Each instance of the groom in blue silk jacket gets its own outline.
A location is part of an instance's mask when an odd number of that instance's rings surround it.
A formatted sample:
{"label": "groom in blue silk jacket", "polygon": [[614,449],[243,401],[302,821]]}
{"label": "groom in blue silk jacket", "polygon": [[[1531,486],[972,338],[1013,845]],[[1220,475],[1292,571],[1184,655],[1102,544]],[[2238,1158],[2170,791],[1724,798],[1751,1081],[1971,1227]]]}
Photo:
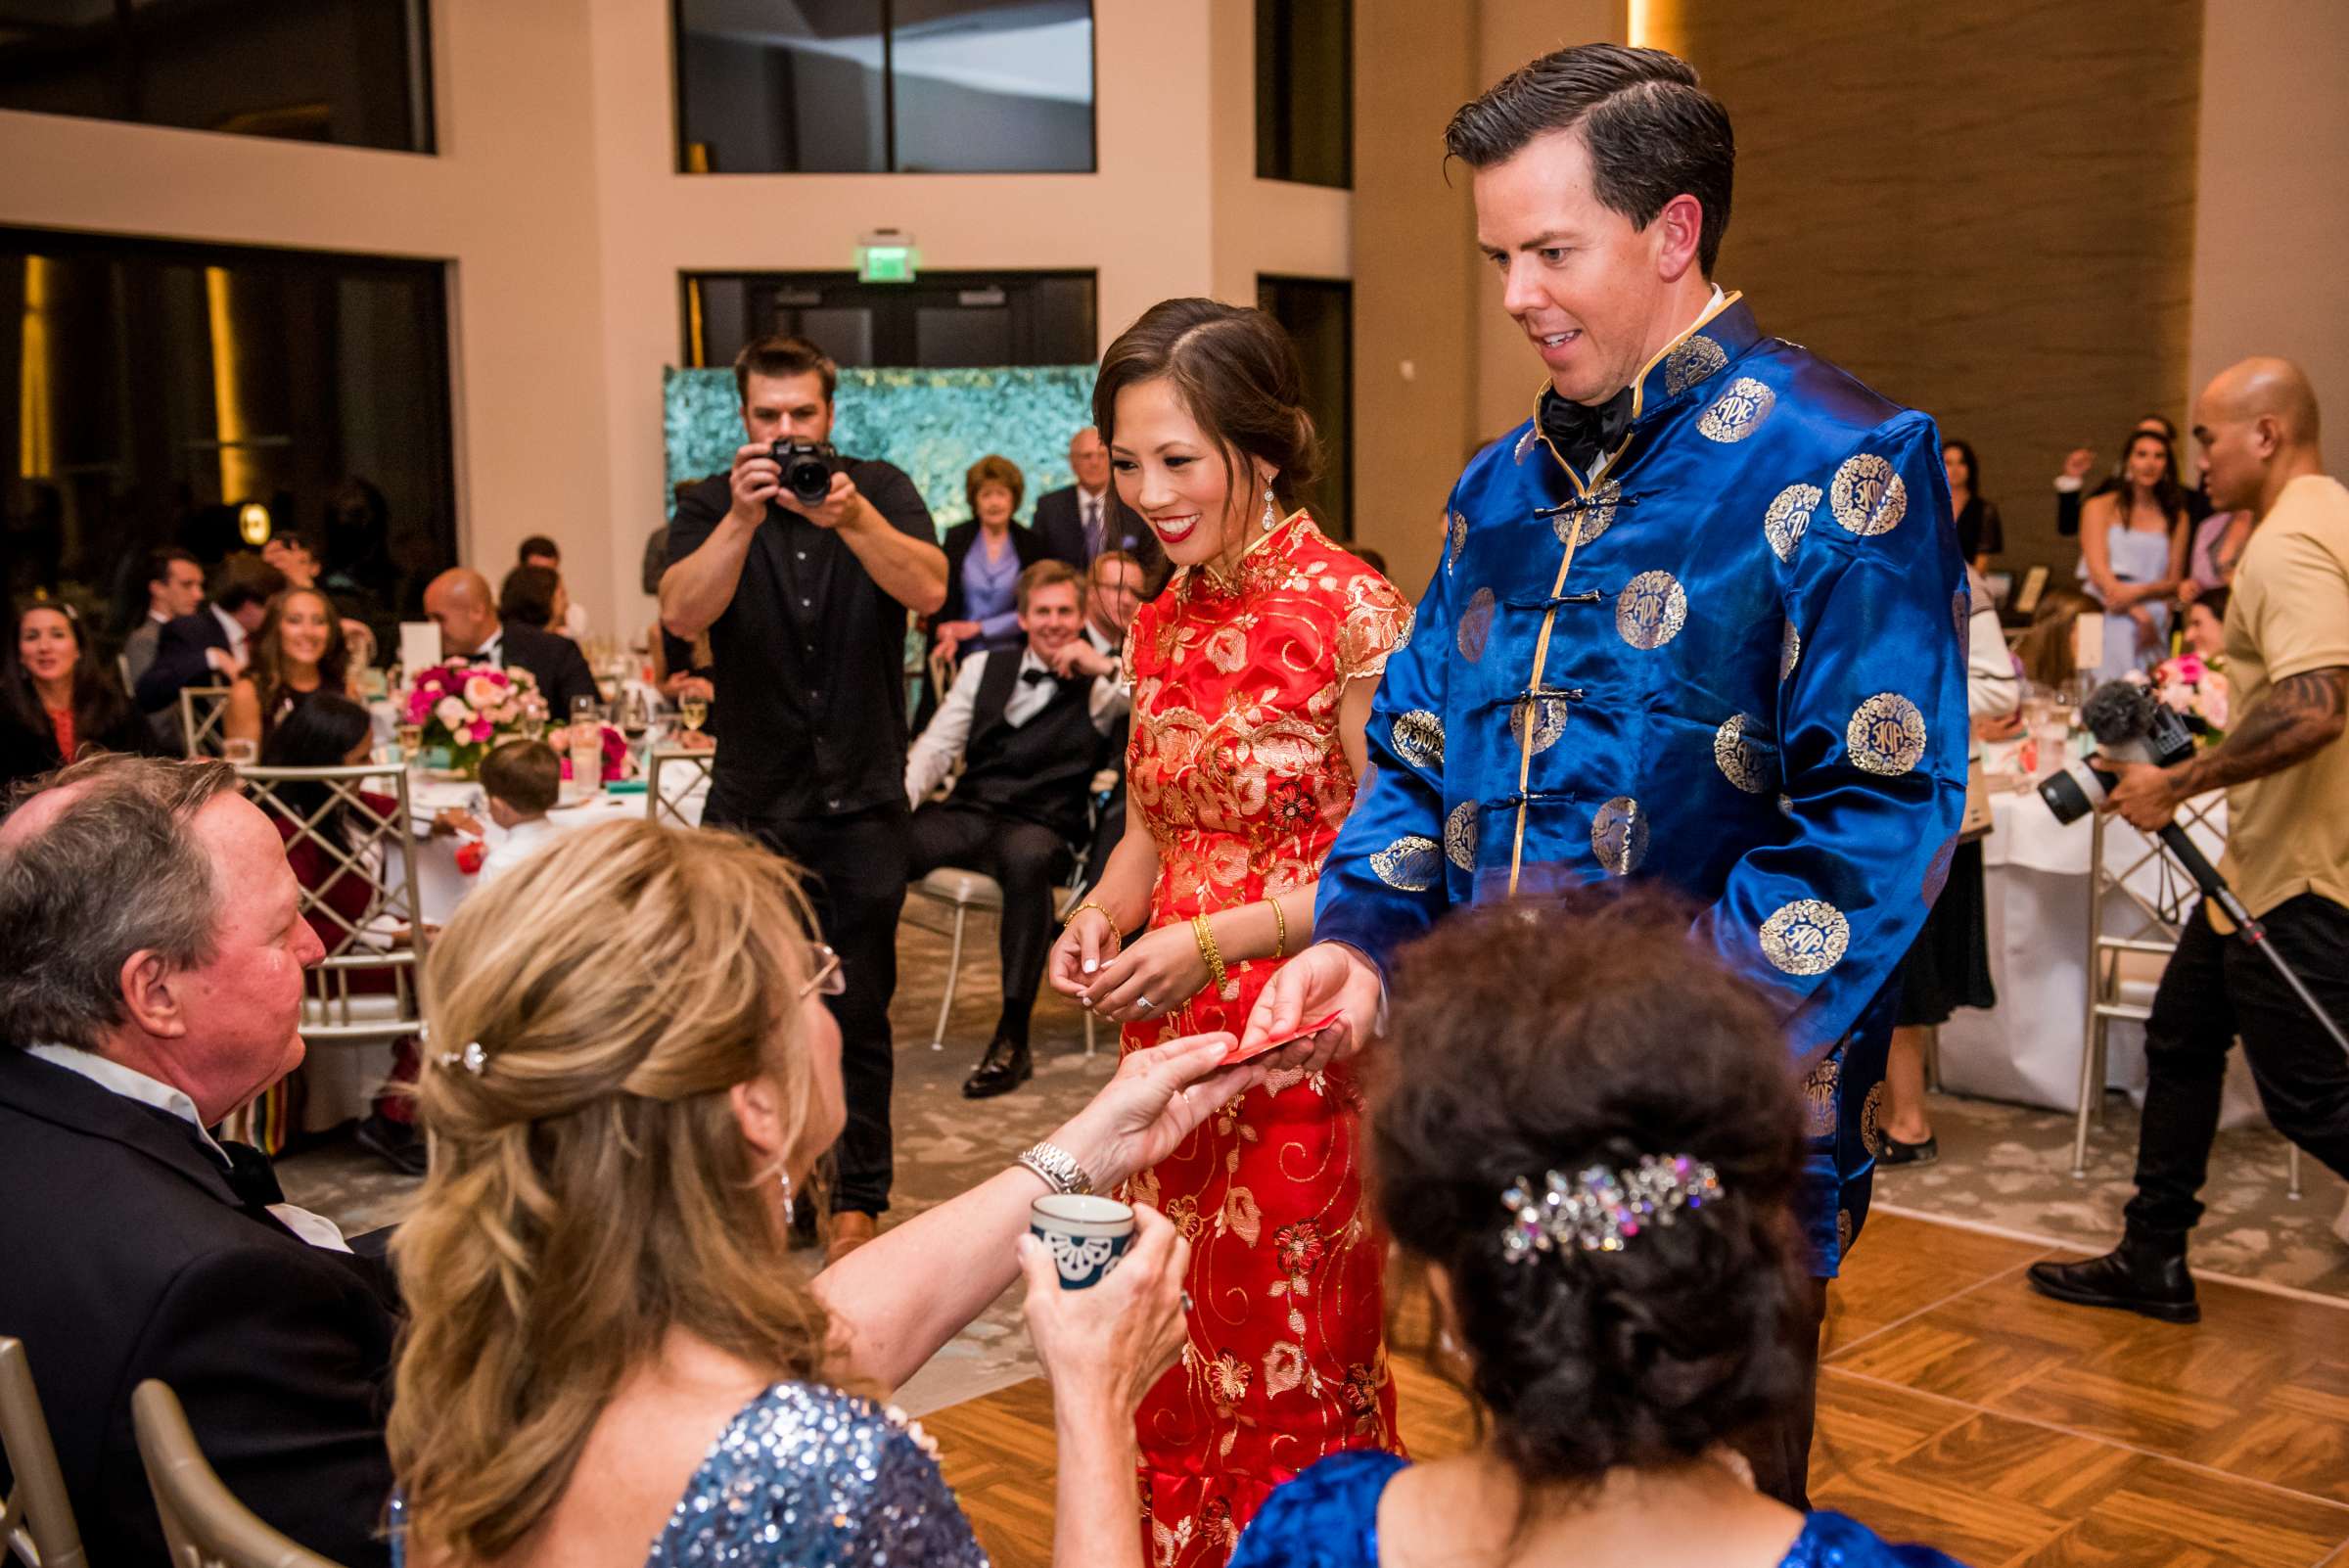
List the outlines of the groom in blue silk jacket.
{"label": "groom in blue silk jacket", "polygon": [[[1444,556],[1386,672],[1367,730],[1375,778],[1335,844],[1320,880],[1314,945],[1280,973],[1249,1022],[1255,1039],[1341,1007],[1342,1021],[1273,1061],[1308,1068],[1357,1049],[1375,1032],[1390,956],[1455,905],[1570,880],[1657,877],[1697,903],[1704,937],[1776,1000],[1808,1095],[1812,1148],[1802,1217],[1823,1291],[1865,1217],[1899,966],[1946,876],[1962,817],[1968,737],[1962,647],[1968,605],[1935,426],[1799,346],[1763,334],[1743,300],[1710,283],[1729,206],[1734,152],[1727,115],[1684,62],[1659,51],[1589,44],[1539,58],[1459,111],[1448,131],[1448,151],[1473,170],[1479,243],[1503,279],[1503,302],[1548,369],[1530,420],[1472,459],[1448,499]],[[1803,1508],[1813,1410],[1807,1406],[1745,1447],[1763,1490]],[[1816,1361],[1819,1316],[1792,1328],[1801,1353]]]}

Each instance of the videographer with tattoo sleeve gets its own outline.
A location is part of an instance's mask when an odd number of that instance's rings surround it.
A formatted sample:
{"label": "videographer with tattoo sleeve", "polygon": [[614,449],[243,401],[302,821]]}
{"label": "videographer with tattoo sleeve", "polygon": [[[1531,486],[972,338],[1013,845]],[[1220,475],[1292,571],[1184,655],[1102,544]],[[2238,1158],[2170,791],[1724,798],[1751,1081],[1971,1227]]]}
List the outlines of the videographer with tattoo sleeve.
{"label": "videographer with tattoo sleeve", "polygon": [[[2322,471],[2318,406],[2308,378],[2288,360],[2255,356],[2221,372],[2195,404],[2193,429],[2214,508],[2248,510],[2258,519],[2235,576],[2224,629],[2234,725],[2217,747],[2171,767],[2102,761],[2120,776],[2104,807],[2145,832],[2157,830],[2192,796],[2227,788],[2229,844],[2220,869],[2247,911],[2336,1026],[2349,1021],[2349,746],[2342,739],[2349,699],[2349,489]],[[2161,981],[2146,1028],[2148,1081],[2134,1195],[2118,1250],[2081,1264],[2034,1264],[2031,1283],[2058,1301],[2127,1310],[2176,1323],[2199,1318],[2185,1255],[2217,1127],[2227,1051],[2239,1035],[2264,1107],[2276,1129],[2336,1172],[2349,1176],[2349,1060],[2280,974],[2208,903],[2188,924]]]}
{"label": "videographer with tattoo sleeve", "polygon": [[892,1176],[890,1107],[893,1060],[888,1009],[895,983],[896,933],[905,883],[907,713],[903,662],[908,611],[934,614],[945,600],[947,570],[931,516],[910,477],[889,463],[840,457],[829,444],[838,370],[821,349],[800,338],[764,338],[744,347],[735,365],[746,438],[727,475],[713,476],[680,495],[660,588],[662,624],[682,639],[708,631],[726,696],[711,715],[717,747],[704,823],[748,833],[804,868],[825,939],[841,954],[847,990],[829,999],[841,1030],[848,1122],[836,1148],[832,1261],[872,1236],[875,1217],[887,1208]]}

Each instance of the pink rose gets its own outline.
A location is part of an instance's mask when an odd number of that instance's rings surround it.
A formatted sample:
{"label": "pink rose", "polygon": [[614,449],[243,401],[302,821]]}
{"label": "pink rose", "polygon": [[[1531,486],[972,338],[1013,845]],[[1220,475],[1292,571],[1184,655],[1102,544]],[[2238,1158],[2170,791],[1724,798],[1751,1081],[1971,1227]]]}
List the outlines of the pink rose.
{"label": "pink rose", "polygon": [[492,681],[487,674],[476,673],[465,681],[462,694],[467,704],[477,710],[485,710],[496,705],[503,696],[503,681]]}
{"label": "pink rose", "polygon": [[491,739],[495,732],[494,726],[486,717],[476,721],[471,730],[471,739],[477,743],[486,742]]}

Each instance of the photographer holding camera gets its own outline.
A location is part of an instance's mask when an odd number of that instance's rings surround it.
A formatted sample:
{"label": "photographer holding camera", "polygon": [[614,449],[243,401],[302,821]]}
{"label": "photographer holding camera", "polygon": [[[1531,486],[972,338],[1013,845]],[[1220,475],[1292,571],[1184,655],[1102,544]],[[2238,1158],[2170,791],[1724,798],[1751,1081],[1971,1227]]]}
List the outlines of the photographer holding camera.
{"label": "photographer holding camera", "polygon": [[705,480],[678,498],[660,593],[662,624],[682,639],[708,631],[726,695],[711,715],[718,745],[704,824],[742,830],[805,868],[824,937],[840,953],[846,990],[829,999],[841,1030],[848,1121],[837,1146],[831,1247],[834,1261],[872,1236],[875,1217],[887,1208],[892,1178],[890,1101],[894,1063],[888,1009],[896,979],[896,934],[905,887],[906,613],[935,614],[945,600],[947,570],[931,516],[911,479],[890,463],[839,457],[829,445],[838,368],[806,339],[771,336],[747,345],[734,363],[747,442],[736,451],[730,474]]}
{"label": "photographer holding camera", "polygon": [[2229,788],[2229,845],[2220,870],[2270,947],[2307,986],[2307,1000],[2207,901],[2186,926],[2161,981],[2146,1028],[2147,1086],[2136,1178],[2117,1251],[2080,1264],[2035,1264],[2028,1272],[2036,1289],[2063,1302],[2127,1310],[2170,1322],[2194,1322],[2200,1314],[2184,1257],[2217,1127],[2227,1051],[2239,1035],[2263,1104],[2276,1129],[2336,1172],[2349,1176],[2349,1060],[2309,1006],[2321,1007],[2336,1031],[2349,1017],[2349,746],[2341,742],[2349,700],[2349,489],[2322,472],[2317,402],[2307,377],[2289,361],[2261,356],[2224,370],[2197,400],[2192,424],[2213,507],[2251,512],[2258,520],[2237,571],[2224,629],[2234,725],[2217,748],[2167,767],[2098,759],[2114,779],[2102,806],[2145,832],[2157,832],[2186,801],[2212,788]]}

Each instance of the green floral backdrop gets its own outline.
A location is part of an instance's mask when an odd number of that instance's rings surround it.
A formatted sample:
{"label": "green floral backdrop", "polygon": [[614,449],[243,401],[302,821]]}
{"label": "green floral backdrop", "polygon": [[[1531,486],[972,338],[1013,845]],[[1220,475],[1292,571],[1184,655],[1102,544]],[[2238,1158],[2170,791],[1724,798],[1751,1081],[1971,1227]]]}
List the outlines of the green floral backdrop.
{"label": "green floral backdrop", "polygon": [[[908,473],[921,491],[941,531],[970,517],[963,484],[964,472],[981,456],[997,452],[1018,465],[1027,481],[1019,520],[1031,521],[1036,496],[1072,482],[1066,452],[1073,433],[1091,422],[1090,400],[1097,368],[1084,365],[944,370],[844,368],[840,373],[833,442],[850,457],[887,460]],[[744,438],[731,368],[665,370],[666,515],[673,515],[675,486],[726,471]]]}

